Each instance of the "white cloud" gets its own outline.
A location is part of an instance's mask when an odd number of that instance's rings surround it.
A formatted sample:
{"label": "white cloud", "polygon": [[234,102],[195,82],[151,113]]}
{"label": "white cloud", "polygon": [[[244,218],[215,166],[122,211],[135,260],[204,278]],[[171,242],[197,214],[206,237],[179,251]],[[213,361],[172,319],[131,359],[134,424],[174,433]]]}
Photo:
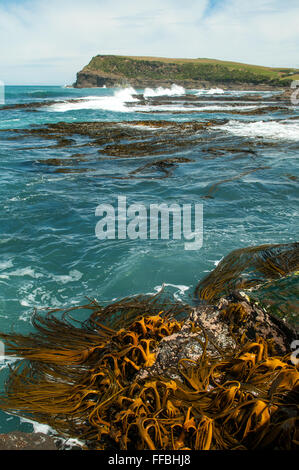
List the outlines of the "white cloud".
{"label": "white cloud", "polygon": [[297,55],[299,43],[299,34],[296,20],[299,16],[298,0],[289,0],[285,3],[278,0],[204,0],[163,0],[149,0],[142,2],[135,0],[114,0],[109,2],[101,0],[50,0],[1,0],[0,5],[0,31],[1,51],[0,78],[9,84],[33,83],[73,83],[77,71],[87,64],[93,55],[101,53],[136,55],[150,55],[174,57],[208,57],[274,66],[299,66]]}

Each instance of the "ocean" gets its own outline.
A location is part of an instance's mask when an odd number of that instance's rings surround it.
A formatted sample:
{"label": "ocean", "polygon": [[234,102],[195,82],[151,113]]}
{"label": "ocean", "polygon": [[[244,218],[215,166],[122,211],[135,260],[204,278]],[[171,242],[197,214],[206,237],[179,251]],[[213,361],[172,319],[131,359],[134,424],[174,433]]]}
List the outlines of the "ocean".
{"label": "ocean", "polygon": [[[4,103],[0,108],[0,201],[0,331],[27,333],[34,330],[30,320],[34,309],[65,308],[85,304],[92,298],[103,304],[131,295],[159,292],[163,286],[170,297],[192,304],[194,291],[199,280],[211,272],[225,256],[235,249],[265,244],[294,243],[298,232],[298,193],[299,109],[289,101],[278,101],[281,92],[252,90],[187,90],[174,84],[168,88],[136,90],[131,87],[119,89],[77,89],[55,86],[6,86]],[[99,217],[96,212],[99,206],[117,208],[118,197],[125,198],[128,207],[138,206],[147,209],[153,204],[202,206],[202,246],[197,249],[186,249],[184,238],[166,237],[117,237],[117,230],[102,240],[97,236],[96,229]],[[32,430],[33,424],[17,417],[0,412],[0,434],[12,430]],[[8,362],[3,362],[1,388],[5,377]]]}

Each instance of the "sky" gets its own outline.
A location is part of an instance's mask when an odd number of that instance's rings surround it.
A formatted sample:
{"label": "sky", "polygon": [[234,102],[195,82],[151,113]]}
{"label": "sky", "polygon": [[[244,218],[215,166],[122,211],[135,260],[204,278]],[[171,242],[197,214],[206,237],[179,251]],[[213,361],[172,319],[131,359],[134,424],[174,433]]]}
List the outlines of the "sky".
{"label": "sky", "polygon": [[203,57],[278,67],[299,67],[299,0],[145,0],[0,0],[0,80],[7,85],[60,85],[71,84],[75,81],[77,72],[87,65],[93,56],[100,54],[109,54],[193,58]]}

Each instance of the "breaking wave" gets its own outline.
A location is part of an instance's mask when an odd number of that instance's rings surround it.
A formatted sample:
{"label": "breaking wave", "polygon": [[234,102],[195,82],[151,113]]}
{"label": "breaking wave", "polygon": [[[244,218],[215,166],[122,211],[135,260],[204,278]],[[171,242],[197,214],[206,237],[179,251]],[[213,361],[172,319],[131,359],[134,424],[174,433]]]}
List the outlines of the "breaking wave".
{"label": "breaking wave", "polygon": [[156,106],[148,105],[142,105],[134,106],[132,109],[137,112],[153,112],[157,113],[162,112],[180,112],[184,113],[193,112],[204,112],[209,113],[209,111],[213,112],[218,111],[221,113],[228,113],[231,111],[248,111],[259,108],[257,106],[249,105],[240,106],[234,105],[236,106],[224,105],[212,105],[194,106],[190,106],[186,107],[183,103],[182,105],[154,105]]}
{"label": "breaking wave", "polygon": [[219,88],[213,88],[211,89],[205,89],[197,90],[199,91],[195,94],[198,96],[205,95],[224,94],[226,92],[223,89]]}
{"label": "breaking wave", "polygon": [[132,110],[126,106],[126,103],[132,102],[136,102],[139,100],[133,96],[137,94],[135,89],[131,87],[126,88],[115,91],[113,96],[90,96],[83,99],[78,99],[78,101],[74,102],[57,103],[49,107],[49,110],[56,112],[60,112],[73,111],[85,109],[98,110],[103,110],[119,112],[128,112]]}
{"label": "breaking wave", "polygon": [[279,121],[281,122],[272,121],[268,122],[262,121],[246,123],[233,120],[230,120],[228,123],[218,128],[224,130],[238,136],[255,137],[259,137],[273,139],[299,140],[299,122],[295,122]]}
{"label": "breaking wave", "polygon": [[148,97],[167,96],[181,96],[186,94],[185,89],[181,86],[175,84],[171,84],[173,85],[169,88],[157,87],[156,89],[146,88],[145,89],[143,95],[146,99]]}

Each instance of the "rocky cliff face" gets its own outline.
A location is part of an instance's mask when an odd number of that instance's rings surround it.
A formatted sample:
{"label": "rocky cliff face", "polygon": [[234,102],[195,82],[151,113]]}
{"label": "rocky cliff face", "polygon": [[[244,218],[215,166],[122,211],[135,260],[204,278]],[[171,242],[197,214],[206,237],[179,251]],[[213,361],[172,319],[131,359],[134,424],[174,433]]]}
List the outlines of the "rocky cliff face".
{"label": "rocky cliff face", "polygon": [[[165,79],[158,79],[134,78],[111,74],[111,75],[105,73],[101,71],[96,71],[84,69],[82,71],[78,72],[76,82],[72,85],[76,88],[90,88],[106,86],[108,88],[130,86],[138,88],[144,88],[148,87],[153,88],[160,86],[165,87],[170,87],[174,82],[174,80],[168,80],[166,76]],[[212,85],[216,86],[220,84],[205,81],[187,80],[175,80],[176,84],[188,89],[202,88],[208,87]]]}
{"label": "rocky cliff face", "polygon": [[94,71],[83,70],[78,72],[76,82],[74,83],[74,87],[78,88],[101,87],[105,86],[110,87],[114,87],[118,85],[120,81],[120,79],[112,76],[108,76],[103,73]]}
{"label": "rocky cliff face", "polygon": [[253,88],[257,90],[277,90],[277,86],[267,85],[266,84],[258,85],[250,82],[248,83],[236,83],[230,84],[214,81],[192,80],[167,80],[167,77],[163,80],[144,79],[120,77],[106,76],[101,72],[99,72],[84,70],[78,72],[76,81],[72,86],[76,88],[91,88],[102,87],[113,88],[130,86],[143,89],[147,87],[151,88],[162,87],[168,88],[174,83],[187,89],[206,89],[215,87],[219,87],[224,89],[245,90],[252,90]]}

